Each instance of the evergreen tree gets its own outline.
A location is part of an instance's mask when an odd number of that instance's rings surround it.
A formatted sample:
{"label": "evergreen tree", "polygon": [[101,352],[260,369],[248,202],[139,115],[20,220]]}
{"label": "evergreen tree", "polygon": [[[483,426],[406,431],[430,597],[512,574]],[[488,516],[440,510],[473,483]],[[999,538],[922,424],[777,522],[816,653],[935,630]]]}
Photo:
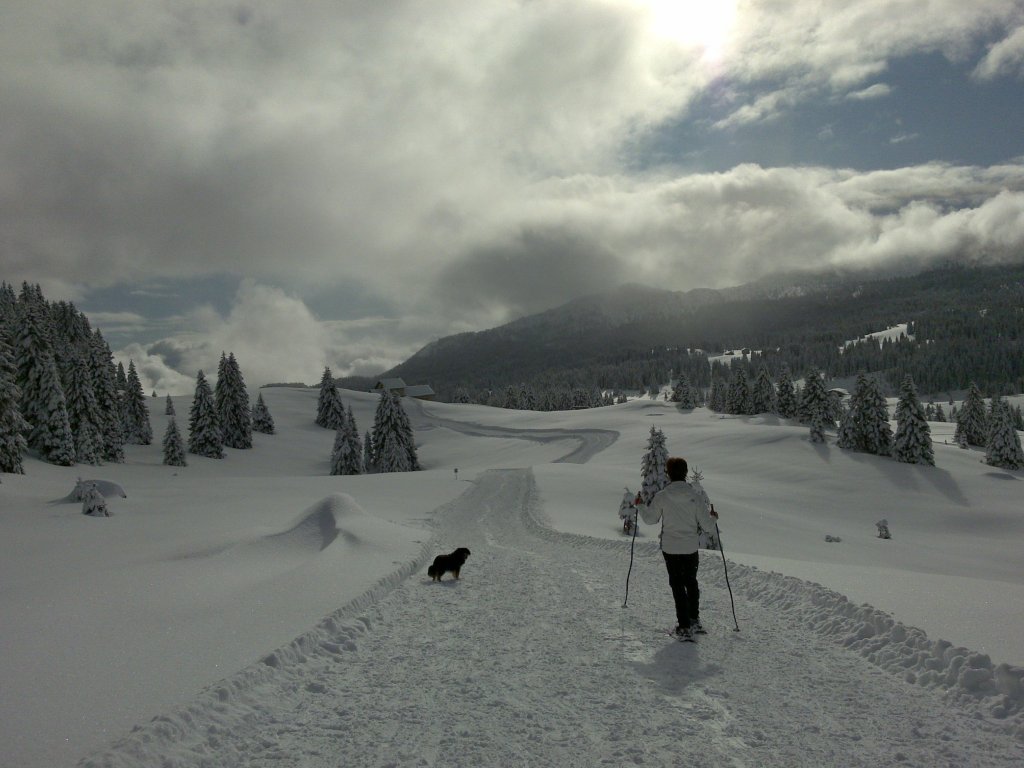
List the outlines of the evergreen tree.
{"label": "evergreen tree", "polygon": [[670,481],[667,475],[666,466],[668,458],[665,435],[661,430],[652,425],[651,427],[646,451],[642,459],[641,467],[642,483],[640,492],[642,503],[649,504],[656,493],[668,485]]}
{"label": "evergreen tree", "polygon": [[985,453],[985,462],[989,465],[1005,469],[1015,470],[1024,469],[1024,455],[1019,434],[1013,425],[1009,405],[994,395],[993,400],[994,407],[990,417],[991,426]]}
{"label": "evergreen tree", "polygon": [[69,423],[74,438],[76,450],[76,462],[97,465],[101,463],[104,452],[104,446],[100,429],[103,421],[95,396],[95,387],[91,377],[91,370],[80,353],[73,351],[69,357],[66,394]]}
{"label": "evergreen tree", "polygon": [[196,388],[190,412],[188,451],[201,456],[220,459],[224,458],[223,441],[212,392],[201,369],[197,375]]}
{"label": "evergreen tree", "polygon": [[506,389],[502,407],[506,409],[519,409],[519,393],[516,387],[509,385]]}
{"label": "evergreen tree", "polygon": [[471,400],[468,390],[464,387],[461,386],[456,388],[451,402],[459,404],[469,404]]}
{"label": "evergreen tree", "polygon": [[711,392],[709,399],[709,406],[712,411],[718,413],[724,413],[726,410],[726,387],[721,379],[716,378],[712,383]]}
{"label": "evergreen tree", "polygon": [[256,403],[252,407],[251,419],[252,423],[252,429],[257,432],[265,434],[275,434],[275,423],[264,401],[261,393],[259,393]]}
{"label": "evergreen tree", "polygon": [[181,435],[173,415],[169,418],[163,441],[163,464],[170,466],[185,467],[187,463],[185,449]]}
{"label": "evergreen tree", "polygon": [[125,460],[123,448],[124,438],[120,403],[116,388],[116,372],[111,351],[98,328],[92,335],[89,346],[89,359],[97,406],[102,422],[99,427],[103,444],[103,460],[120,463]]}
{"label": "evergreen tree", "polygon": [[356,424],[350,407],[345,416],[342,427],[337,431],[331,457],[331,475],[350,475],[361,474],[363,461],[362,452],[362,445]]}
{"label": "evergreen tree", "polygon": [[672,400],[677,403],[679,408],[684,410],[696,408],[695,397],[691,383],[688,376],[682,372],[673,390]]}
{"label": "evergreen tree", "polygon": [[776,393],[773,383],[766,367],[762,366],[759,370],[754,385],[752,395],[752,410],[754,414],[769,413],[773,413],[775,410]]}
{"label": "evergreen tree", "polygon": [[373,430],[373,456],[374,466],[377,472],[401,472],[419,469],[411,426],[397,395],[384,391],[381,395],[375,414]]}
{"label": "evergreen tree", "polygon": [[342,425],[344,417],[344,408],[329,367],[325,367],[320,384],[317,416],[315,422],[319,426],[337,431]]}
{"label": "evergreen tree", "polygon": [[105,498],[94,483],[89,483],[84,492],[83,500],[82,513],[89,516],[106,517],[110,517]]}
{"label": "evergreen tree", "polygon": [[862,402],[867,385],[867,380],[865,374],[861,373],[858,375],[854,391],[851,396],[846,409],[840,421],[840,425],[837,434],[837,447],[848,450],[861,450],[864,443],[861,426],[862,412]]}
{"label": "evergreen tree", "polygon": [[368,474],[374,472],[373,447],[373,442],[371,434],[368,430],[365,434],[363,446],[363,458],[364,472]]}
{"label": "evergreen tree", "polygon": [[37,450],[44,461],[63,466],[70,466],[74,464],[76,451],[67,411],[65,398],[53,358],[47,354],[40,370],[40,392],[42,407],[38,413],[40,420],[35,424],[30,432],[28,440],[29,445]]}
{"label": "evergreen tree", "polygon": [[810,442],[815,443],[821,443],[825,441],[826,414],[828,406],[827,400],[828,396],[821,375],[817,370],[812,368],[807,374],[801,405],[806,415],[806,420],[810,427]]}
{"label": "evergreen tree", "polygon": [[726,412],[730,414],[742,415],[751,413],[753,408],[749,384],[744,368],[734,364],[732,374],[732,381],[728,391],[726,403]]}
{"label": "evergreen tree", "polygon": [[[21,394],[15,382],[16,371],[12,358],[10,348],[5,342],[0,332],[0,472],[23,474],[22,456],[28,446],[23,433],[28,431],[29,426],[22,416],[20,409]],[[7,291],[12,289],[4,284]]]}
{"label": "evergreen tree", "polygon": [[252,424],[248,393],[238,364],[232,352],[226,356],[222,353],[217,384],[214,393],[214,399],[225,446],[239,449],[248,449],[252,447]]}
{"label": "evergreen tree", "polygon": [[165,415],[173,416],[177,414],[175,414],[175,410],[171,396],[168,394],[165,401]]}
{"label": "evergreen tree", "polygon": [[126,389],[124,401],[125,433],[127,442],[140,445],[149,445],[152,441],[152,432],[146,399],[140,380],[135,369],[134,362],[130,360],[126,381]]}
{"label": "evergreen tree", "polygon": [[962,405],[958,412],[957,424],[967,444],[978,446],[985,446],[987,442],[988,428],[984,402],[980,391],[975,383],[971,382],[968,392]]}
{"label": "evergreen tree", "polygon": [[779,376],[778,386],[776,400],[776,412],[780,417],[787,418],[795,418],[797,414],[797,400],[791,373],[788,366],[784,366]]}
{"label": "evergreen tree", "polygon": [[861,404],[861,426],[864,443],[862,450],[882,456],[891,456],[893,439],[891,426],[889,422],[888,406],[876,380],[872,378],[867,378],[867,386]]}
{"label": "evergreen tree", "polygon": [[937,422],[944,423],[947,421],[946,415],[943,408],[941,404],[936,404],[934,413],[933,420]]}
{"label": "evergreen tree", "polygon": [[934,457],[930,429],[924,410],[920,404],[912,378],[908,375],[904,380],[895,413],[897,426],[893,447],[893,455],[896,460],[905,463],[934,465]]}

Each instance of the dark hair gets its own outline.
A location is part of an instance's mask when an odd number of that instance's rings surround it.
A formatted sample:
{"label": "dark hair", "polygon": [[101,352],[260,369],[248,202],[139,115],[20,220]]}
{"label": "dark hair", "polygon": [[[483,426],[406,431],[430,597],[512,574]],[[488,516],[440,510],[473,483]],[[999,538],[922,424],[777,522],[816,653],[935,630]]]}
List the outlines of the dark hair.
{"label": "dark hair", "polygon": [[685,459],[678,457],[672,457],[667,460],[666,467],[666,471],[668,476],[671,481],[685,481],[688,470],[688,465]]}

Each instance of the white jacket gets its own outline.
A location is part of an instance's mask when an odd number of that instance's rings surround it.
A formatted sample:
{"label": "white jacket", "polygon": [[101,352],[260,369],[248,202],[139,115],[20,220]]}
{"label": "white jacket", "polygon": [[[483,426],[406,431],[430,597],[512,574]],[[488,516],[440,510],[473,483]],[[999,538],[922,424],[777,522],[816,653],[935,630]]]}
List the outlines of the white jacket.
{"label": "white jacket", "polygon": [[676,481],[671,483],[655,495],[649,505],[640,506],[640,513],[645,523],[653,525],[662,522],[661,550],[669,554],[689,554],[699,551],[699,531],[715,532],[715,524],[707,504],[691,485],[682,481]]}

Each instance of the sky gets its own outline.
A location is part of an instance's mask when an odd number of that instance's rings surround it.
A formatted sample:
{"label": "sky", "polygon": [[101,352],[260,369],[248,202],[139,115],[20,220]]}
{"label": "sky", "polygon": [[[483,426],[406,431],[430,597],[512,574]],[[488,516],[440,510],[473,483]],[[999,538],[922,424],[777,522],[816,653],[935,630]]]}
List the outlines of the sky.
{"label": "sky", "polygon": [[234,351],[251,386],[274,381],[317,382],[325,364],[337,375],[380,373],[438,337],[495,325],[631,281],[677,290],[741,284],[773,272],[932,262],[955,256],[989,263],[1018,259],[1024,251],[1024,6],[1021,0],[698,2],[687,0],[502,0],[410,2],[153,2],[13,0],[4,4],[0,46],[0,280],[39,283],[48,299],[74,301],[105,334],[119,359],[134,359],[148,389],[189,392],[198,369],[214,370],[222,350]]}

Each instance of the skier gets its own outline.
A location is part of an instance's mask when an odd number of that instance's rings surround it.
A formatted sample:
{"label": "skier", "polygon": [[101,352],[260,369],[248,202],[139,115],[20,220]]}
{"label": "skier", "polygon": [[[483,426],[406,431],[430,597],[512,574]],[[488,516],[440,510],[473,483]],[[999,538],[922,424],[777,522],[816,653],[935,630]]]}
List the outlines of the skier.
{"label": "skier", "polygon": [[699,618],[699,589],[697,580],[699,537],[700,531],[713,531],[718,517],[713,506],[686,481],[688,466],[684,458],[670,457],[665,465],[670,484],[656,494],[647,506],[641,508],[640,513],[646,524],[662,523],[661,546],[674,599],[678,624],[675,631],[680,640],[692,641],[694,633],[705,633]]}

